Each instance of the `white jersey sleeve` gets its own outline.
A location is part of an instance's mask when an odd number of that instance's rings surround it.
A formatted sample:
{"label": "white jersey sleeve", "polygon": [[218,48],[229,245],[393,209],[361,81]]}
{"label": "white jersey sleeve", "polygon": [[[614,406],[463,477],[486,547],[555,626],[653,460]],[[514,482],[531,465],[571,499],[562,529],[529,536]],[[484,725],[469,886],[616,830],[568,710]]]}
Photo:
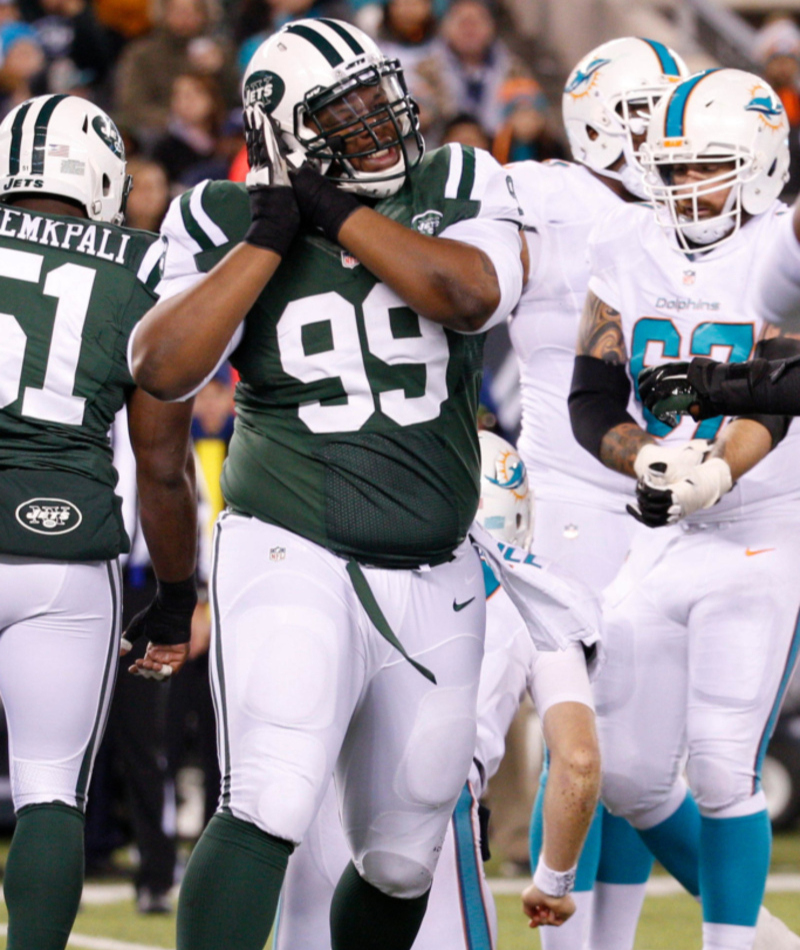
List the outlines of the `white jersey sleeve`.
{"label": "white jersey sleeve", "polygon": [[[523,283],[521,226],[522,222],[522,211],[515,197],[510,176],[490,154],[480,149],[474,149],[475,172],[469,198],[480,203],[480,210],[475,218],[460,221],[444,229],[439,236],[463,242],[478,248],[491,260],[497,276],[501,297],[498,307],[480,332],[484,332],[507,319],[519,300]],[[461,145],[451,145],[450,169],[445,188],[445,198],[455,198],[460,184],[465,151]]]}
{"label": "white jersey sleeve", "polygon": [[777,221],[772,239],[755,261],[756,272],[755,285],[755,306],[766,321],[777,325],[786,325],[787,329],[794,330],[800,328],[800,244],[794,231],[793,214],[786,211]]}

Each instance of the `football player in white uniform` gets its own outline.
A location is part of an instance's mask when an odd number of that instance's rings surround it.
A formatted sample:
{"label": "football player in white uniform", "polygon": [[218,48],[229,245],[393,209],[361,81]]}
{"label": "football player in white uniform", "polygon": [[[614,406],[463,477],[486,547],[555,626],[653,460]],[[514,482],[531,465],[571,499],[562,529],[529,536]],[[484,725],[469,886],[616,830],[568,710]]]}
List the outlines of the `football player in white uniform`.
{"label": "football player in white uniform", "polygon": [[642,151],[647,188],[657,211],[630,206],[611,213],[590,237],[592,275],[580,333],[569,407],[577,440],[607,467],[638,480],[634,514],[646,524],[635,532],[628,560],[605,594],[609,660],[595,691],[603,757],[603,801],[640,829],[656,854],[686,832],[684,767],[701,813],[699,869],[704,950],[751,950],[756,922],[769,864],[770,828],[760,781],[760,766],[800,644],[796,576],[800,555],[800,436],[778,415],[708,420],[698,425],[688,418],[672,430],[641,407],[636,382],[641,367],[694,354],[744,359],[757,347],[766,356],[773,346],[797,351],[798,344],[765,323],[749,291],[749,265],[788,209],[777,201],[788,169],[787,121],[778,97],[758,76],[728,69],[707,71],[682,82],[656,105]]}
{"label": "football player in white uniform", "polygon": [[[321,19],[292,22],[268,39],[254,55],[243,79],[251,170],[246,188],[229,182],[205,182],[173,203],[164,223],[168,244],[161,300],[140,325],[130,350],[135,377],[154,394],[173,399],[194,390],[228,353],[239,372],[236,426],[221,481],[228,507],[217,523],[211,585],[213,678],[223,779],[221,805],[192,854],[180,893],[177,946],[184,950],[261,950],[268,936],[289,855],[304,836],[335,773],[351,860],[337,885],[331,908],[331,940],[336,950],[408,950],[423,918],[442,841],[472,762],[485,613],[481,564],[467,536],[479,498],[477,400],[483,331],[506,318],[518,300],[523,278],[520,212],[502,169],[487,154],[453,145],[423,156],[416,114],[397,61],[388,60],[365,34],[348,24]],[[284,152],[298,169],[290,179]]]}
{"label": "football player in white uniform", "polygon": [[[678,55],[659,42],[631,37],[605,43],[588,53],[571,72],[562,99],[563,117],[575,161],[523,162],[508,167],[525,214],[526,232],[531,250],[531,275],[510,324],[511,339],[521,368],[522,430],[518,447],[537,490],[536,551],[564,565],[599,593],[612,579],[623,562],[634,524],[624,511],[633,493],[633,483],[586,454],[572,435],[567,405],[575,353],[575,341],[589,278],[588,237],[592,226],[608,212],[644,197],[638,152],[654,103],[690,73]],[[575,894],[577,913],[560,929],[541,932],[544,950],[581,950],[588,939],[593,950],[624,950],[631,947],[653,857],[627,823],[600,810],[580,860]],[[536,862],[542,841],[539,801],[532,822],[532,860]],[[683,878],[697,893],[695,880]]]}
{"label": "football player in white uniform", "polygon": [[[470,774],[451,818],[434,879],[428,909],[413,950],[492,950],[496,945],[495,905],[483,872],[482,848],[486,827],[481,828],[479,800],[503,758],[505,735],[526,691],[532,697],[543,723],[552,761],[546,806],[546,865],[568,872],[573,868],[595,807],[599,776],[599,754],[595,743],[591,693],[582,646],[574,643],[565,651],[544,652],[537,650],[520,615],[490,569],[484,564],[487,610],[485,650],[478,693],[478,727],[476,748]],[[330,950],[329,908],[335,885],[350,858],[332,786],[304,841],[292,857],[284,884],[276,933],[276,950]],[[500,541],[527,550],[533,525],[533,498],[523,464],[513,447],[491,432],[481,432],[481,496],[476,521]],[[552,917],[540,913],[540,896],[531,885],[524,897],[525,907],[536,922],[559,923],[572,902],[566,893],[551,900]],[[539,878],[543,887],[552,886],[548,880]]]}

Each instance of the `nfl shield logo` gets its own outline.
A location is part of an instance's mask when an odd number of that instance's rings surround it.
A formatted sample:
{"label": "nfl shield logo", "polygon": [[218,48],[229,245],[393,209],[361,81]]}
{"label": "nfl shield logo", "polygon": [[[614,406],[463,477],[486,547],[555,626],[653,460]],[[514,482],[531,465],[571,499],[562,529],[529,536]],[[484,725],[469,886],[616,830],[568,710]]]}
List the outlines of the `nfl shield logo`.
{"label": "nfl shield logo", "polygon": [[270,549],[269,553],[269,557],[270,561],[281,561],[285,559],[286,555],[286,548],[279,546]]}
{"label": "nfl shield logo", "polygon": [[361,264],[358,259],[352,255],[342,250],[341,255],[341,260],[342,266],[348,269],[353,269]]}
{"label": "nfl shield logo", "polygon": [[690,285],[694,284],[696,276],[696,272],[693,270],[687,270],[683,272],[683,285]]}

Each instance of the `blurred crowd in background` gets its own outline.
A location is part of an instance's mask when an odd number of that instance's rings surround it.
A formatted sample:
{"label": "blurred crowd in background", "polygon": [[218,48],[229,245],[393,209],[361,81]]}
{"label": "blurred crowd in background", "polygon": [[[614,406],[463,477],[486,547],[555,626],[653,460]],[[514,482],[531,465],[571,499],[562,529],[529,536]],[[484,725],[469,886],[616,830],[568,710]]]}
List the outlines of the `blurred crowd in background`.
{"label": "blurred crowd in background", "polygon": [[[409,89],[419,104],[422,129],[429,149],[451,141],[488,149],[501,162],[568,158],[560,117],[560,86],[577,57],[609,35],[595,35],[599,4],[574,0],[574,29],[561,25],[576,46],[572,61],[557,62],[529,16],[540,0],[203,0],[0,0],[0,119],[28,97],[49,92],[87,96],[110,113],[122,131],[135,184],[127,204],[127,225],[157,231],[171,198],[206,178],[243,180],[247,170],[241,124],[240,77],[258,44],[288,21],[304,17],[333,17],[353,22],[372,35],[387,54],[402,60]],[[192,641],[192,663],[169,688],[120,675],[109,727],[95,772],[87,818],[88,873],[116,874],[115,849],[133,837],[138,849],[137,894],[141,912],[169,911],[168,893],[176,874],[176,835],[196,835],[215,808],[218,783],[213,712],[207,680],[208,610],[199,606]],[[777,11],[759,18],[751,57],[782,98],[791,125],[792,172],[785,199],[800,191],[800,18]],[[233,381],[226,367],[196,399],[194,435],[204,504],[203,523],[210,527],[222,505],[218,479],[233,424]],[[512,775],[506,793],[500,781],[495,786],[497,814],[509,816],[500,849],[517,869],[527,861],[527,821],[534,789],[522,728],[504,768]],[[145,553],[135,545],[125,569],[127,618],[149,601],[154,580]],[[129,528],[135,541],[135,497],[125,485],[125,461],[119,458],[122,491],[131,503]],[[184,805],[184,828],[179,827],[178,800]],[[195,789],[178,789],[179,782],[195,781]],[[200,565],[201,580],[207,577],[207,558]],[[487,425],[493,428],[497,416],[487,411]],[[188,800],[194,801],[195,814],[185,815]],[[122,433],[116,441],[123,451],[127,441]]]}

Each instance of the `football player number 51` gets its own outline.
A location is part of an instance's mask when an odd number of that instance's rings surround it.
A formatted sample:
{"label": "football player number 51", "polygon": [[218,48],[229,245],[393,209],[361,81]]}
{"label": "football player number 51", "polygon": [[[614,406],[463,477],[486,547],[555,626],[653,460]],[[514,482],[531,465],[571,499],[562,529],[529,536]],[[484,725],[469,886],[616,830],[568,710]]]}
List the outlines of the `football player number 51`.
{"label": "football player number 51", "polygon": [[[305,383],[339,378],[348,400],[337,404],[310,402],[300,406],[299,417],[315,434],[359,430],[378,408],[398,425],[405,426],[436,419],[447,394],[446,378],[449,355],[447,336],[440,325],[416,317],[388,287],[376,283],[362,304],[367,352],[389,366],[398,366],[398,383],[404,383],[401,366],[418,365],[423,369],[424,390],[420,395],[406,396],[406,386],[375,392],[370,384],[354,306],[334,291],[289,302],[276,327],[282,366],[286,373]],[[397,332],[392,323],[392,312],[411,317],[413,333]],[[312,346],[309,332],[313,327],[320,330]],[[412,384],[414,377],[407,371],[405,383]]]}
{"label": "football player number 51", "polygon": [[[22,396],[21,415],[45,421],[79,426],[83,421],[85,398],[73,395],[84,326],[96,273],[92,268],[68,263],[51,270],[45,278],[43,294],[58,299],[42,387],[25,386]],[[0,312],[0,409],[18,400],[28,337],[14,315]],[[44,258],[41,254],[0,248],[0,277],[39,284]]]}

